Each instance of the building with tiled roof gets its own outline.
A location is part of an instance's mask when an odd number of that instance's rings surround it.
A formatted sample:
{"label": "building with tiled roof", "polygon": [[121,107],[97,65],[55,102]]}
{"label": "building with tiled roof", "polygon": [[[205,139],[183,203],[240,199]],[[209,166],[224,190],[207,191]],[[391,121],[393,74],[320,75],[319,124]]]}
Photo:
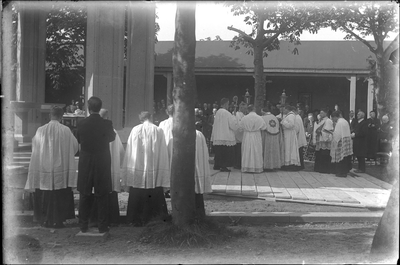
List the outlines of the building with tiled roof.
{"label": "building with tiled roof", "polygon": [[[368,80],[369,69],[366,59],[373,55],[365,45],[358,41],[303,41],[297,46],[298,54],[293,54],[294,44],[282,41],[279,50],[271,51],[264,59],[264,71],[266,78],[265,100],[274,103],[278,103],[284,88],[288,97],[286,102],[294,104],[298,102],[309,105],[311,110],[326,107],[333,109],[336,103],[346,116],[350,109],[370,111],[373,107],[372,82]],[[247,88],[254,96],[253,61],[253,56],[245,53],[249,50],[243,47],[237,50],[229,46],[231,41],[197,41],[196,46],[196,59],[195,64],[196,82],[198,94],[197,98],[200,103],[212,103],[224,97],[231,98],[236,95],[242,100]],[[155,68],[155,100],[166,99],[168,86],[172,86],[172,61],[173,41],[168,41],[156,43],[155,51],[156,55]]]}

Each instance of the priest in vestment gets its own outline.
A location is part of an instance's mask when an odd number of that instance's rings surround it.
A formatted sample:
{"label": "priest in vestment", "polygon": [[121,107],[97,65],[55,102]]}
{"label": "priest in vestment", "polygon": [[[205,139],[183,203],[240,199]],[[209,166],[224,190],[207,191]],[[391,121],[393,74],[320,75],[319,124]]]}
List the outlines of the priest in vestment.
{"label": "priest in vestment", "polygon": [[167,147],[163,130],[159,128],[151,122],[151,113],[144,111],[140,113],[139,118],[142,124],[135,126],[132,130],[128,139],[122,169],[122,186],[129,187],[129,193],[127,213],[127,221],[134,226],[141,226],[147,223],[152,217],[167,215],[168,213],[163,188],[170,188],[170,166]]}
{"label": "priest in vestment", "polygon": [[[115,141],[110,142],[111,164],[112,191],[108,196],[109,198],[108,202],[109,204],[109,212],[108,221],[109,225],[116,224],[120,224],[120,219],[119,204],[118,195],[121,191],[121,166],[125,151],[121,141],[118,134],[114,128],[115,136]],[[93,202],[91,218],[91,223],[97,223],[97,202],[95,197],[93,195]],[[108,119],[109,115],[108,109],[101,109],[99,113],[103,119]]]}
{"label": "priest in vestment", "polygon": [[253,105],[249,105],[247,109],[249,113],[241,119],[239,125],[244,131],[242,146],[242,165],[241,172],[249,172],[258,173],[263,172],[263,151],[261,134],[261,130],[266,130],[267,126],[262,118],[256,113]]}
{"label": "priest in vestment", "polygon": [[332,120],[336,124],[333,133],[330,152],[331,160],[336,176],[341,177],[346,177],[348,172],[351,170],[352,166],[351,160],[353,152],[353,148],[350,130],[350,125],[345,119],[341,117],[340,111],[334,111],[331,115]]}
{"label": "priest in vestment", "polygon": [[215,155],[214,160],[214,170],[220,170],[224,172],[230,172],[230,168],[229,170],[228,167],[232,167],[234,162],[234,150],[236,143],[235,132],[238,128],[237,119],[228,111],[229,105],[229,99],[223,98],[221,101],[221,107],[216,113],[213,126],[211,138],[213,145]]}
{"label": "priest in vestment", "polygon": [[315,158],[314,171],[321,173],[332,173],[332,169],[330,153],[333,129],[333,124],[332,120],[327,117],[327,110],[323,108],[320,112],[321,121],[314,126],[313,141],[316,147],[315,150]]}
{"label": "priest in vestment", "polygon": [[283,109],[283,118],[281,123],[283,130],[284,150],[285,154],[282,169],[285,170],[295,171],[300,164],[298,141],[296,131],[296,119],[295,114],[292,110],[291,106],[285,105]]}
{"label": "priest in vestment", "polygon": [[50,122],[38,128],[36,133],[32,140],[32,152],[25,189],[34,193],[34,220],[46,227],[60,228],[64,227],[63,221],[75,218],[74,203],[73,193],[71,188],[77,187],[76,165],[74,156],[78,150],[78,144],[77,140],[68,127],[60,123],[64,112],[62,108],[56,107],[52,107],[50,114]]}
{"label": "priest in vestment", "polygon": [[266,129],[262,131],[263,160],[263,166],[264,170],[268,170],[279,169],[283,165],[283,161],[281,159],[281,144],[281,134],[280,125],[278,119],[270,111],[270,107],[266,106],[262,111],[263,116],[262,117],[266,125]]}
{"label": "priest in vestment", "polygon": [[304,160],[303,155],[304,151],[303,149],[306,145],[307,147],[307,142],[305,133],[303,120],[301,116],[301,115],[298,114],[295,107],[292,107],[292,111],[295,113],[296,121],[295,125],[296,133],[298,141],[299,151],[300,165],[300,169],[304,169]]}

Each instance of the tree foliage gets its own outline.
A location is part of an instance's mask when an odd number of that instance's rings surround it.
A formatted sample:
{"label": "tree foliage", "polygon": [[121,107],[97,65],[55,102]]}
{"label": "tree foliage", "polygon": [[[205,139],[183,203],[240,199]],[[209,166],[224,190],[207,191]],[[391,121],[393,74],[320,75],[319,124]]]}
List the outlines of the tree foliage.
{"label": "tree foliage", "polygon": [[[265,82],[263,75],[263,57],[267,57],[269,52],[280,49],[280,40],[286,40],[297,45],[301,44],[300,37],[304,30],[316,34],[321,27],[326,27],[329,16],[326,6],[319,2],[283,2],[264,3],[258,2],[228,2],[226,5],[231,7],[231,12],[236,16],[243,15],[245,24],[251,26],[251,32],[247,33],[232,26],[228,27],[228,29],[238,33],[231,42],[230,46],[236,50],[242,47],[247,49],[246,53],[254,56],[255,84],[255,104],[257,113],[264,104]],[[295,55],[299,52],[296,46],[292,51]]]}
{"label": "tree foliage", "polygon": [[84,55],[86,32],[86,21],[87,17],[86,10],[81,6],[67,5],[55,5],[51,10],[46,21],[47,25],[46,44],[46,96],[49,98],[45,100],[55,102],[61,98],[66,97],[77,99],[84,85],[85,73]]}
{"label": "tree foliage", "polygon": [[[330,12],[332,16],[330,23],[331,28],[336,31],[339,30],[345,33],[344,39],[351,40],[358,40],[368,47],[371,52],[375,55],[375,58],[370,57],[366,58],[369,64],[370,73],[370,77],[373,81],[374,87],[375,97],[377,104],[379,116],[396,111],[395,106],[391,101],[394,97],[394,91],[389,87],[390,80],[385,79],[386,73],[391,66],[388,60],[390,55],[393,50],[394,46],[398,46],[398,34],[395,40],[390,45],[385,45],[385,40],[389,38],[391,34],[397,34],[399,29],[398,26],[398,7],[395,3],[385,2],[347,2],[334,5],[331,7]],[[366,38],[372,36],[374,40],[373,42],[366,41]]]}

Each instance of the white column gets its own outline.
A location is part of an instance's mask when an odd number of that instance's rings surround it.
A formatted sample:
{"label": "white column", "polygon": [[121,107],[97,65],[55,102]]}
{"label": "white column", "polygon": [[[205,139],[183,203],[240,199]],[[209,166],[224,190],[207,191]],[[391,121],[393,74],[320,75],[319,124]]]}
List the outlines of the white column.
{"label": "white column", "polygon": [[139,124],[138,114],[142,111],[148,111],[153,113],[154,91],[154,65],[155,27],[155,7],[154,3],[129,1],[127,15],[128,24],[127,57],[126,88],[125,103],[125,128],[131,128]]}
{"label": "white column", "polygon": [[92,96],[97,96],[103,101],[103,108],[110,110],[110,119],[113,123],[115,129],[122,129],[123,101],[123,85],[124,53],[125,12],[123,4],[101,2],[88,5],[87,25],[86,80],[86,102]]}
{"label": "white column", "polygon": [[355,109],[356,99],[356,76],[351,76],[350,81],[350,110],[354,110],[354,112],[358,111]]}
{"label": "white column", "polygon": [[173,88],[173,82],[172,73],[167,73],[163,75],[166,77],[167,81],[167,106],[171,104],[173,104],[172,92]]}
{"label": "white column", "polygon": [[[20,102],[35,103],[44,103],[45,99],[45,68],[46,46],[46,18],[49,12],[41,5],[32,5],[32,3],[21,3],[18,8],[17,55],[16,92],[16,100]],[[20,142],[30,142],[37,129],[41,124],[41,117],[40,110],[36,108],[25,109],[23,113],[19,113],[15,118],[15,131],[16,139]]]}
{"label": "white column", "polygon": [[367,101],[367,111],[366,115],[368,116],[370,111],[374,110],[373,109],[373,102],[374,96],[373,85],[373,81],[370,77],[368,80],[368,84]]}

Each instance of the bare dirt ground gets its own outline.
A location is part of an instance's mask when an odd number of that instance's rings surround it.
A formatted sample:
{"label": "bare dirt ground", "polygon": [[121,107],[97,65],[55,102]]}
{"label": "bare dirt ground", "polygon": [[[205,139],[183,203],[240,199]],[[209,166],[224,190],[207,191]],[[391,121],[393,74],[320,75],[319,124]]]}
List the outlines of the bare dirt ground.
{"label": "bare dirt ground", "polygon": [[139,242],[140,234],[144,228],[123,226],[111,228],[109,239],[105,242],[80,242],[74,237],[79,230],[76,226],[55,230],[29,225],[24,225],[17,230],[15,235],[23,235],[26,239],[20,240],[18,245],[10,245],[16,237],[10,237],[4,241],[3,250],[5,246],[7,255],[3,257],[3,262],[8,263],[132,263],[140,264],[163,263],[261,263],[265,264],[278,263],[302,264],[319,263],[378,263],[387,262],[392,263],[396,260],[370,260],[368,255],[377,224],[373,223],[338,223],[336,224],[311,224],[279,226],[274,225],[254,226],[234,226],[230,229],[243,229],[249,232],[245,236],[230,240],[222,244],[195,248],[179,248],[149,244]]}

